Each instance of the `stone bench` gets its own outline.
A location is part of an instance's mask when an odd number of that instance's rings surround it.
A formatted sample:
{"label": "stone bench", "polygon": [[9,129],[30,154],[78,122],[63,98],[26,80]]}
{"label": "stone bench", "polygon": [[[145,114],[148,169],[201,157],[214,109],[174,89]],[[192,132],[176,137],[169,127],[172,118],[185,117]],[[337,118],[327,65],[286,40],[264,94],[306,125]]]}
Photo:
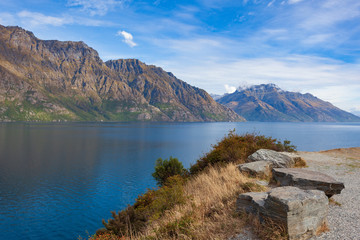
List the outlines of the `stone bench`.
{"label": "stone bench", "polygon": [[313,171],[307,169],[289,168],[288,169],[282,168],[276,168],[272,169],[273,179],[278,182],[282,186],[295,186],[304,189],[310,190],[310,189],[323,191],[330,198],[332,195],[341,193],[342,189],[344,189],[344,184],[325,174],[319,172]]}
{"label": "stone bench", "polygon": [[261,219],[265,218],[269,218],[276,222],[281,224],[286,227],[289,239],[293,240],[308,239],[317,233],[318,230],[327,222],[328,206],[328,199],[323,191],[315,190],[303,190],[296,187],[288,186],[275,188],[266,193],[264,192],[259,193],[253,192],[246,193],[238,195],[237,204],[237,210],[246,212],[257,216]]}

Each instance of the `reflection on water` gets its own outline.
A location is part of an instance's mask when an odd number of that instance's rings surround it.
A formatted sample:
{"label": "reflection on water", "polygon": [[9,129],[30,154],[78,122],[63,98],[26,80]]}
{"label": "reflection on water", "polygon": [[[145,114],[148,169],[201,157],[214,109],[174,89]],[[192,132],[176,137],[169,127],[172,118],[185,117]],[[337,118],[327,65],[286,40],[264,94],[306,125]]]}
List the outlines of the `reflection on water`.
{"label": "reflection on water", "polygon": [[101,226],[101,219],[110,217],[110,210],[118,210],[133,202],[137,195],[156,185],[151,177],[155,160],[159,157],[165,158],[172,156],[179,158],[187,167],[219,140],[230,130],[235,128],[238,133],[254,132],[282,139],[289,139],[301,150],[322,150],[339,147],[360,146],[360,124],[280,123],[183,123],[179,124],[129,123],[36,124],[16,123],[0,124],[0,239],[14,240],[23,239],[76,239],[79,235],[86,236],[86,230],[91,234]]}

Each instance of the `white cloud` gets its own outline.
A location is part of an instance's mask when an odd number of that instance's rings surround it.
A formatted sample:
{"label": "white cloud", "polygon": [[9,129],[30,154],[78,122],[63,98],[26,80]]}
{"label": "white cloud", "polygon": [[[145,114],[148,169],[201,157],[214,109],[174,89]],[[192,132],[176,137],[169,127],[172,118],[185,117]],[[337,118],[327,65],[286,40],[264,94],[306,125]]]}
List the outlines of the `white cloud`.
{"label": "white cloud", "polygon": [[14,25],[15,20],[13,15],[9,13],[3,12],[4,13],[0,13],[0,24],[7,26]]}
{"label": "white cloud", "polygon": [[268,7],[269,7],[274,4],[274,2],[277,0],[273,0],[269,2],[267,6]]}
{"label": "white cloud", "polygon": [[68,0],[68,6],[73,7],[81,7],[82,10],[89,13],[92,16],[98,15],[102,16],[106,15],[108,11],[114,9],[115,7],[122,6],[124,2],[124,0]]}
{"label": "white cloud", "polygon": [[334,36],[331,34],[315,34],[313,35],[312,35],[303,40],[303,43],[308,45],[312,45],[321,43],[325,42],[332,37]]}
{"label": "white cloud", "polygon": [[226,84],[224,86],[227,93],[230,93],[228,94],[235,92],[237,88],[233,86],[228,86],[230,85]]}
{"label": "white cloud", "polygon": [[57,16],[49,16],[38,12],[22,11],[14,14],[3,12],[5,13],[0,13],[0,24],[5,25],[18,25],[23,27],[27,29],[32,29],[36,27],[49,26],[58,26],[71,25],[94,26],[113,26],[113,23],[100,20],[92,19],[81,17],[75,16],[75,17],[67,15]]}
{"label": "white cloud", "polygon": [[118,31],[116,35],[118,36],[122,36],[124,38],[123,41],[128,45],[131,47],[137,46],[137,44],[133,41],[133,37],[132,34],[129,33],[125,31]]}
{"label": "white cloud", "polygon": [[289,0],[288,3],[291,4],[295,4],[300,2],[304,0]]}
{"label": "white cloud", "polygon": [[73,23],[73,18],[71,17],[59,17],[47,16],[41,13],[26,11],[22,11],[18,13],[17,14],[17,15],[22,21],[28,25],[34,26],[43,25],[62,26],[62,25],[67,24]]}
{"label": "white cloud", "polygon": [[181,79],[191,84],[204,89],[209,92],[222,95],[224,87],[223,83],[225,79],[229,86],[238,86],[245,81],[250,85],[266,83],[274,83],[284,90],[301,90],[302,94],[308,92],[343,109],[348,110],[355,105],[360,105],[360,83],[359,79],[360,73],[360,64],[348,64],[330,59],[300,55],[292,55],[287,57],[269,58],[261,58],[241,59],[226,61],[215,59],[183,59],[180,61],[156,63],[165,69],[172,72]]}

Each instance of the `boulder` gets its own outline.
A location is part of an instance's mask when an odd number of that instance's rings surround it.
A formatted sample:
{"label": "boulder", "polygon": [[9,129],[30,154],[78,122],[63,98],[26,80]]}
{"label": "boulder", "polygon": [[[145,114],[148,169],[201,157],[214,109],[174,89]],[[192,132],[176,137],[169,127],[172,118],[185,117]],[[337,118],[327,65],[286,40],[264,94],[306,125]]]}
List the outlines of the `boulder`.
{"label": "boulder", "polygon": [[318,172],[305,169],[292,168],[288,169],[282,168],[274,168],[272,171],[273,175],[273,179],[278,182],[282,186],[294,186],[298,187],[302,189],[314,189],[323,191],[329,197],[335,194],[340,194],[344,188],[344,184],[335,180],[335,179],[325,174]]}
{"label": "boulder", "polygon": [[316,190],[303,190],[296,187],[289,186],[285,187],[280,187],[272,189],[268,194],[264,204],[265,213],[263,215],[274,220],[276,222],[283,224],[286,228],[289,238],[290,239],[308,239],[316,234],[319,229],[325,224],[327,223],[328,205],[328,199],[322,191]]}
{"label": "boulder", "polygon": [[238,165],[238,168],[241,172],[246,173],[253,176],[265,177],[270,175],[272,167],[272,163],[268,161],[259,161],[255,162],[251,162]]}
{"label": "boulder", "polygon": [[294,159],[291,157],[287,155],[273,150],[265,149],[260,149],[251,155],[247,158],[247,162],[267,161],[271,163],[273,167],[278,168],[286,168],[293,167],[295,163]]}
{"label": "boulder", "polygon": [[308,239],[314,235],[327,221],[326,219],[328,211],[328,200],[324,193],[324,192],[316,190],[303,190],[296,187],[288,186],[275,188],[266,193],[248,193],[240,194],[237,200],[237,210],[242,211],[259,216],[261,222],[264,218],[268,218],[281,225],[285,226],[290,240],[297,240]]}
{"label": "boulder", "polygon": [[237,199],[236,205],[239,212],[245,211],[246,213],[257,214],[264,211],[263,207],[265,203],[265,199],[267,198],[268,194],[265,192],[247,192],[249,193],[244,193],[239,195]]}

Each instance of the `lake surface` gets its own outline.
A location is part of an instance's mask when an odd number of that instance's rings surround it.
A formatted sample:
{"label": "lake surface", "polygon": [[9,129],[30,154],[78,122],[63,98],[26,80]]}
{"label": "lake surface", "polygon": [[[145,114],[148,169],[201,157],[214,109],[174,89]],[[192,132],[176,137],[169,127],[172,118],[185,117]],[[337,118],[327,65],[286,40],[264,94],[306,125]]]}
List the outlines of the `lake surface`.
{"label": "lake surface", "polygon": [[247,122],[245,123],[72,123],[56,124],[0,123],[0,240],[45,239],[60,240],[76,239],[80,236],[85,237],[102,227],[101,220],[110,218],[112,210],[120,210],[133,202],[137,195],[156,185],[151,176],[157,158],[177,157],[187,167],[202,155],[210,150],[211,146],[233,129],[238,133],[257,133],[283,140],[288,139],[302,151],[314,151],[345,147],[360,147],[360,123],[267,123]]}

